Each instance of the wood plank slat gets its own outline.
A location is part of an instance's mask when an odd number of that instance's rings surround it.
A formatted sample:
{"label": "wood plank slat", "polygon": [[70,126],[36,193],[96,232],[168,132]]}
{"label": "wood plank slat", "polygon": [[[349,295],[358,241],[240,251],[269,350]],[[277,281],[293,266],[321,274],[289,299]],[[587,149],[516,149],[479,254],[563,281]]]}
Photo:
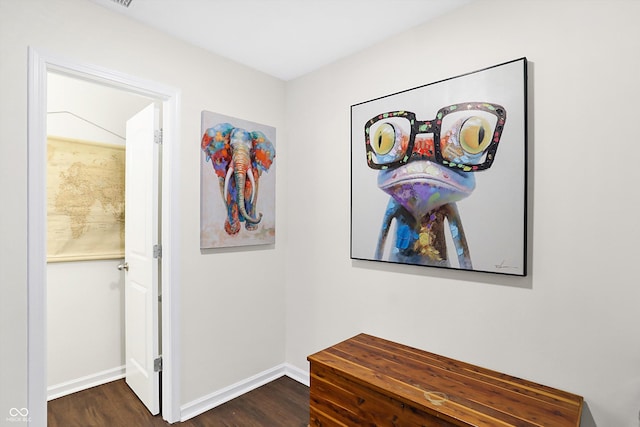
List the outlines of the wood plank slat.
{"label": "wood plank slat", "polygon": [[554,400],[560,400],[565,402],[572,406],[576,406],[576,395],[568,392],[537,383],[515,377],[496,371],[462,362],[432,353],[420,350],[404,345],[398,344],[369,335],[362,334],[354,338],[354,342],[359,342],[364,345],[380,349],[385,349],[391,353],[399,351],[403,352],[405,356],[411,355],[419,360],[426,359],[427,363],[435,365],[438,364],[445,369],[453,371],[464,371],[468,373],[473,372],[497,385],[501,383],[515,385],[536,394],[543,394]]}

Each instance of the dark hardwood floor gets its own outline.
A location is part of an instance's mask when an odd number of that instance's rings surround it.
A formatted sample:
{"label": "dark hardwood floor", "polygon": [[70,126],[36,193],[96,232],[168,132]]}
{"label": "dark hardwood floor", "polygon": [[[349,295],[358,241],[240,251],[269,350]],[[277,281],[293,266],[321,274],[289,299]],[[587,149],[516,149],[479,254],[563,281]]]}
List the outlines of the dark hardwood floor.
{"label": "dark hardwood floor", "polygon": [[[309,420],[309,388],[287,377],[282,377],[185,422],[172,424],[174,426],[191,427],[307,427]],[[129,388],[123,380],[119,380],[59,398],[48,402],[48,427],[141,427],[170,426],[159,416],[153,417]]]}

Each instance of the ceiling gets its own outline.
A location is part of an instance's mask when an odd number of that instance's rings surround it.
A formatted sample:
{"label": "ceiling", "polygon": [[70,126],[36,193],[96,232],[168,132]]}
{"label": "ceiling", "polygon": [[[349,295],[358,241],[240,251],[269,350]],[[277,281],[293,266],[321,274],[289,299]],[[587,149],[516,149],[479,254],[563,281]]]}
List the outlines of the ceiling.
{"label": "ceiling", "polygon": [[474,0],[132,0],[128,8],[120,4],[120,0],[88,0],[169,34],[177,38],[286,81],[298,77],[377,43],[389,37],[436,18]]}

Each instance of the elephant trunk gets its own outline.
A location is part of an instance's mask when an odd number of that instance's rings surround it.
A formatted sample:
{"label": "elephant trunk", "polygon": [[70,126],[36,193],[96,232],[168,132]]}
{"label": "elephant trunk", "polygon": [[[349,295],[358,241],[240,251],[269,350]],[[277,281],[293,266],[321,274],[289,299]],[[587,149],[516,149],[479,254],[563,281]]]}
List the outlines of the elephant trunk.
{"label": "elephant trunk", "polygon": [[252,171],[250,167],[250,162],[249,157],[238,152],[234,156],[233,162],[226,175],[224,187],[225,199],[228,192],[228,187],[231,176],[233,174],[236,184],[236,189],[238,192],[238,209],[240,213],[248,223],[257,224],[261,221],[262,215],[261,213],[257,218],[253,216],[246,211],[245,198],[245,193],[246,177],[248,174],[251,185],[251,197],[253,202],[255,199],[254,194],[256,186]]}
{"label": "elephant trunk", "polygon": [[239,211],[248,223],[257,224],[261,221],[262,215],[261,212],[258,217],[254,217],[249,214],[246,210],[244,190],[246,181],[246,177],[248,174],[252,187],[251,191],[252,195],[252,200],[255,187],[255,183],[251,169],[249,169],[245,172],[238,172],[236,169],[235,175],[237,187],[239,191],[238,195],[238,199]]}

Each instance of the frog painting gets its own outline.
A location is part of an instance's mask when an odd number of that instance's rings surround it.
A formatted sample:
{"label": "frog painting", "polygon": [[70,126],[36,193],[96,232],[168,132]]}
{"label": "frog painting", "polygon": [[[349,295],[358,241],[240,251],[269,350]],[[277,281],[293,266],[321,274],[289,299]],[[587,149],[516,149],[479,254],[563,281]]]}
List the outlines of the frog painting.
{"label": "frog painting", "polygon": [[399,111],[382,113],[369,120],[365,126],[365,139],[368,167],[379,170],[378,187],[392,197],[386,209],[376,249],[376,259],[381,260],[392,220],[397,221],[396,234],[389,261],[449,267],[444,227],[446,219],[460,265],[464,269],[472,269],[472,263],[464,231],[456,203],[471,195],[475,187],[475,173],[489,168],[493,162],[506,120],[506,110],[503,106],[482,102],[469,102],[453,105],[440,109],[433,120],[419,121],[413,112]]}
{"label": "frog painting", "polygon": [[[358,105],[352,107],[352,258],[407,264],[525,275],[525,193],[526,170],[523,98],[500,90],[477,90],[472,76],[466,75],[461,80],[446,80],[447,89],[443,91],[442,84],[430,85]],[[427,108],[423,96],[435,97],[440,92],[447,94],[458,92],[482,97]],[[495,78],[502,82],[504,71]],[[376,173],[374,184],[371,173]],[[445,102],[449,96],[440,96]],[[377,195],[372,195],[374,185]]]}

